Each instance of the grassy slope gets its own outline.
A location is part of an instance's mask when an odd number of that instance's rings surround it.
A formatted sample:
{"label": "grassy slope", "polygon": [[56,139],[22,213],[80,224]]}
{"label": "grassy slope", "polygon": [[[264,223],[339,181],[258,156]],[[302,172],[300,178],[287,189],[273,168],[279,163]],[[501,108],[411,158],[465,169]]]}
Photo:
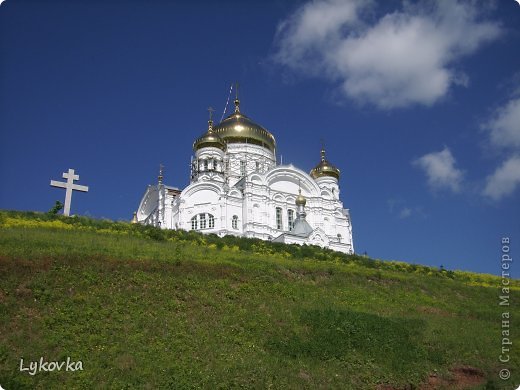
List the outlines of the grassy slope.
{"label": "grassy slope", "polygon": [[[98,222],[85,219],[50,219],[42,215],[0,212],[0,384],[7,390],[18,388],[181,388],[267,388],[334,388],[371,389],[384,382],[399,386],[422,383],[431,371],[449,377],[449,368],[463,363],[484,370],[490,388],[511,388],[520,382],[519,369],[513,370],[513,377],[508,383],[498,380],[501,314],[503,308],[498,306],[498,278],[487,275],[442,271],[345,256],[315,249],[265,244],[249,240],[221,240],[186,233],[162,232],[120,223]],[[42,355],[48,360],[65,360],[67,356],[83,362],[84,371],[72,373],[59,372],[30,375],[18,371],[21,356],[26,362],[38,360]],[[520,317],[518,301],[519,282],[515,280],[510,311],[514,320]],[[520,368],[520,360],[517,352],[507,367]],[[520,332],[515,333],[513,328],[513,344],[520,345]]]}

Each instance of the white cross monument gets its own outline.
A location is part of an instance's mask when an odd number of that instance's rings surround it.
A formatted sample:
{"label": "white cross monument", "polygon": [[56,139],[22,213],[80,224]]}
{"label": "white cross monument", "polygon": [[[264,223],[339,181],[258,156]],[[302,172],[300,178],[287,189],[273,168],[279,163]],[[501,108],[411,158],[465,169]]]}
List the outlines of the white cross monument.
{"label": "white cross monument", "polygon": [[67,183],[51,180],[50,185],[54,187],[58,187],[67,189],[66,190],[64,209],[63,213],[66,217],[70,215],[70,207],[71,203],[72,191],[75,190],[86,192],[88,192],[88,187],[86,186],[76,184],[72,183],[76,180],[79,180],[79,175],[75,175],[74,169],[69,169],[68,172],[62,174],[62,178],[67,179]]}

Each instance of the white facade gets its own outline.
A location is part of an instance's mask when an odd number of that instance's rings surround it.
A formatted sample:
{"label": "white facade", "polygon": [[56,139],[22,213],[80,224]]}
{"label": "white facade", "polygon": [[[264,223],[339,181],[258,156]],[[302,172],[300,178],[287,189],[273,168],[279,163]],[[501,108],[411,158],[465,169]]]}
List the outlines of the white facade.
{"label": "white facade", "polygon": [[[158,184],[148,186],[136,214],[136,222],[171,229],[196,230],[205,233],[251,237],[288,243],[313,244],[347,253],[353,253],[352,228],[348,209],[343,209],[338,183],[339,171],[326,161],[323,149],[321,163],[309,174],[291,165],[278,165],[275,157],[276,147],[274,137],[266,130],[252,121],[240,112],[237,99],[235,112],[213,128],[211,119],[207,132],[193,143],[195,154],[192,158],[191,183],[182,190],[162,184],[162,172]],[[298,207],[296,201],[300,192],[302,197]]]}

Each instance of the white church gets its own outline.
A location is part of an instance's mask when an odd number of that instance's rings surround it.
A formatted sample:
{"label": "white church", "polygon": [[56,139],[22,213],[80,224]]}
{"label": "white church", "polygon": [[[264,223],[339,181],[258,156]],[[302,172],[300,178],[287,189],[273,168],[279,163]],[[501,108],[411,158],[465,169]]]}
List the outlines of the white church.
{"label": "white church", "polygon": [[266,129],[253,121],[241,112],[240,103],[237,97],[234,112],[214,127],[210,116],[207,131],[193,143],[194,154],[191,164],[191,183],[183,190],[164,184],[162,170],[159,175],[158,184],[148,186],[132,222],[156,226],[165,229],[195,230],[204,233],[214,233],[220,236],[233,235],[287,243],[311,244],[350,254],[354,253],[350,215],[340,199],[339,179],[340,171],[327,161],[323,147],[320,162],[308,173],[292,165],[278,164],[276,158],[276,142],[274,136]]}

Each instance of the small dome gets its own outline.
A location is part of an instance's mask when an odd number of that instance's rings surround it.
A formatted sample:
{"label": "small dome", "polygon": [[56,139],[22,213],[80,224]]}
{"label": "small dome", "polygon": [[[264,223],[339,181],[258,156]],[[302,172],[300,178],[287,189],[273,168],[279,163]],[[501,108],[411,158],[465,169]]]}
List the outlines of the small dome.
{"label": "small dome", "polygon": [[193,149],[196,150],[207,147],[214,147],[225,151],[226,145],[222,138],[217,134],[216,135],[212,127],[212,122],[210,119],[208,131],[196,140],[193,145]]}
{"label": "small dome", "polygon": [[249,143],[258,145],[266,148],[273,152],[275,151],[276,145],[274,136],[267,130],[240,112],[239,107],[239,101],[238,98],[235,102],[235,112],[227,117],[213,129],[214,133],[218,135],[227,143]]}
{"label": "small dome", "polygon": [[310,174],[313,179],[316,179],[320,177],[328,176],[333,177],[339,180],[340,170],[334,166],[328,161],[326,160],[325,155],[325,151],[322,147],[321,154],[321,160],[319,164],[310,171]]}
{"label": "small dome", "polygon": [[301,194],[301,190],[299,190],[299,194],[296,199],[295,202],[296,205],[299,206],[301,205],[304,206],[306,205],[306,198]]}

